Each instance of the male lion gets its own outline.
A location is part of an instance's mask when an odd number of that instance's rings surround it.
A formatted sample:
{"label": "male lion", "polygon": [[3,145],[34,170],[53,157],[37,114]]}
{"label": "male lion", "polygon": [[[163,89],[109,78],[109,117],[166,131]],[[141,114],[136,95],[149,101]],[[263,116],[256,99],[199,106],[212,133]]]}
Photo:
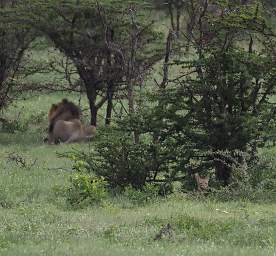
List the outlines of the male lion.
{"label": "male lion", "polygon": [[79,108],[73,103],[67,100],[68,99],[63,99],[62,101],[57,104],[53,104],[50,109],[48,114],[49,126],[48,132],[49,134],[48,139],[44,140],[49,142],[47,143],[53,143],[54,141],[53,131],[56,123],[60,120],[69,121],[69,120],[78,119],[80,118],[81,112]]}
{"label": "male lion", "polygon": [[59,142],[70,143],[83,141],[87,141],[95,135],[96,131],[96,127],[91,125],[86,127],[82,125],[82,124],[79,119],[74,119],[69,121],[59,120],[56,122],[53,128],[52,135],[49,139],[50,144]]}
{"label": "male lion", "polygon": [[53,104],[48,114],[49,124],[49,132],[50,134],[53,130],[55,123],[59,120],[63,120],[68,121],[74,119],[80,119],[81,112],[79,108],[73,103],[67,100],[68,99],[63,99],[60,103],[56,104]]}

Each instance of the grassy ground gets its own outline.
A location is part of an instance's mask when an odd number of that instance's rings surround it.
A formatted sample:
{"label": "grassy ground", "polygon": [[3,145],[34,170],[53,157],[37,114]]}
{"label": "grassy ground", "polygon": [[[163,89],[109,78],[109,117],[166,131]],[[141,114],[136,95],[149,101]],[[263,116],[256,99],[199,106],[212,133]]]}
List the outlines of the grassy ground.
{"label": "grassy ground", "polygon": [[[93,206],[83,209],[74,210],[66,204],[66,190],[69,184],[69,178],[71,174],[69,160],[57,157],[56,152],[62,153],[74,148],[84,148],[88,145],[82,144],[73,146],[69,145],[49,146],[42,143],[47,125],[47,111],[51,103],[59,101],[64,95],[56,94],[33,97],[25,101],[19,102],[7,112],[7,117],[11,119],[30,120],[33,124],[29,129],[14,133],[0,133],[0,255],[131,255],[276,255],[276,204],[241,202],[217,202],[204,198],[193,199],[181,194],[177,194],[165,199],[158,199],[153,202],[142,205],[136,205],[124,198],[109,198],[100,206]],[[160,240],[153,240],[159,230],[169,222],[172,227],[172,235]],[[23,160],[23,164],[16,162],[13,156],[20,156]],[[267,153],[273,154],[273,149]]]}

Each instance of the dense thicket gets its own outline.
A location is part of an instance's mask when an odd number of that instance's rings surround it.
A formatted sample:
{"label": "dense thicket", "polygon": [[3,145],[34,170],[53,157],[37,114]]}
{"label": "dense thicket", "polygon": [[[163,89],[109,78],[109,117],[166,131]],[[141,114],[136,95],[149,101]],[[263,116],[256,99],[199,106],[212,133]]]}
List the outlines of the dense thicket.
{"label": "dense thicket", "polygon": [[229,184],[233,168],[247,160],[242,154],[249,154],[251,161],[256,156],[257,148],[264,145],[268,128],[274,125],[275,109],[272,98],[275,92],[275,80],[274,35],[266,24],[264,12],[259,1],[253,1],[247,5],[225,1],[210,6],[207,1],[190,3],[185,6],[189,17],[186,33],[184,31],[182,40],[189,44],[191,48],[189,57],[180,62],[181,68],[181,76],[177,77],[165,90],[161,92],[159,106],[153,116],[159,116],[158,126],[162,127],[159,140],[166,144],[177,157],[178,172],[187,171],[191,173],[215,169],[217,178],[225,184]]}

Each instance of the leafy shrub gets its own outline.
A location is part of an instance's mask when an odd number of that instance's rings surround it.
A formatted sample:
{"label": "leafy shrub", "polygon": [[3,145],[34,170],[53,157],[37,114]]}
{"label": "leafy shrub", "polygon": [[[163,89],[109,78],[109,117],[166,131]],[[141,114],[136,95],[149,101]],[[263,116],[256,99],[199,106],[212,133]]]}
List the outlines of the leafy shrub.
{"label": "leafy shrub", "polygon": [[155,153],[158,149],[151,143],[146,142],[146,140],[142,140],[138,143],[134,143],[132,137],[127,135],[123,135],[120,133],[113,133],[115,132],[102,135],[101,141],[95,142],[95,150],[92,150],[88,153],[77,151],[72,152],[67,155],[74,162],[72,167],[76,170],[84,169],[88,172],[93,173],[99,177],[104,177],[110,188],[118,188],[116,187],[124,188],[130,186],[136,189],[142,189],[146,183],[154,181],[162,171],[162,167],[160,158],[155,157],[159,154]]}
{"label": "leafy shrub", "polygon": [[226,187],[212,187],[211,191],[210,196],[223,201],[236,200],[264,201],[275,201],[276,195],[276,177],[275,168],[272,159],[265,158],[261,156],[261,157],[255,159],[255,161],[245,161],[248,164],[238,165],[233,168],[232,177],[232,181],[230,185]]}
{"label": "leafy shrub", "polygon": [[97,204],[101,202],[107,197],[107,192],[106,181],[102,178],[98,177],[94,177],[89,174],[81,173],[75,173],[71,178],[71,185],[69,189],[68,190],[67,198],[70,205],[75,206],[85,206],[91,204]]}
{"label": "leafy shrub", "polygon": [[146,179],[150,176],[151,168],[151,162],[148,154],[147,145],[143,144],[144,143],[134,144],[130,138],[126,137],[121,137],[121,138],[112,140],[112,141],[101,143],[97,149],[102,158],[100,165],[98,164],[97,169],[95,168],[95,172],[99,175],[103,175],[108,180],[109,184],[113,187],[120,186],[124,187],[130,185],[136,188],[141,188],[145,185]]}
{"label": "leafy shrub", "polygon": [[154,184],[146,184],[143,188],[142,190],[137,190],[130,186],[125,187],[123,194],[123,196],[124,196],[130,200],[130,201],[136,205],[141,205],[146,203],[150,201],[151,202],[158,197],[160,188]]}

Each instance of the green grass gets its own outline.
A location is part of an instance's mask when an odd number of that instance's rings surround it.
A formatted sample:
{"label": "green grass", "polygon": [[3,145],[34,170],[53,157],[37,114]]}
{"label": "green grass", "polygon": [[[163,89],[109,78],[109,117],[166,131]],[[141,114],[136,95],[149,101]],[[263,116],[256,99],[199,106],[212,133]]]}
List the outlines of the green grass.
{"label": "green grass", "polygon": [[[70,170],[71,164],[68,159],[58,158],[56,152],[63,153],[73,148],[84,149],[89,146],[85,144],[50,146],[42,143],[43,139],[46,135],[47,121],[47,112],[51,104],[65,97],[76,99],[73,95],[54,94],[31,97],[27,100],[18,102],[9,108],[6,114],[7,118],[16,119],[21,110],[20,120],[33,120],[34,124],[27,130],[14,133],[0,132],[0,255],[123,255],[257,255],[276,255],[276,204],[242,202],[244,201],[218,202],[206,198],[192,199],[182,194],[176,194],[165,199],[157,199],[153,202],[142,205],[133,204],[124,197],[111,197],[104,201],[102,205],[95,205],[87,208],[74,210],[66,203],[66,190],[69,185]],[[161,228],[168,223],[172,225],[173,237],[154,241],[154,238]],[[8,158],[14,152],[26,161],[25,167]],[[273,149],[267,150],[267,154],[273,154]],[[36,119],[36,115],[42,116]]]}

